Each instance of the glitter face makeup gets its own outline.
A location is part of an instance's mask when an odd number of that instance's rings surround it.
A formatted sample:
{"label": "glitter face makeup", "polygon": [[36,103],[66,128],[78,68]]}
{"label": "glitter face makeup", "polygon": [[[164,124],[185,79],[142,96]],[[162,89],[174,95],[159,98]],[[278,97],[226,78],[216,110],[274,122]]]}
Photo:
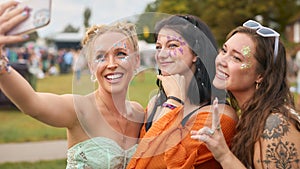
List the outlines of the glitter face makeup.
{"label": "glitter face makeup", "polygon": [[[116,59],[123,62],[128,60],[129,56],[128,57],[128,52],[129,52],[127,48],[126,42],[118,42],[111,45],[114,46],[110,49],[112,53]],[[102,63],[106,61],[107,59],[107,53],[102,53],[102,52],[100,53],[96,56],[95,63]]]}
{"label": "glitter face makeup", "polygon": [[244,46],[241,51],[242,55],[244,55],[247,59],[247,63],[243,63],[241,66],[241,69],[247,69],[251,67],[251,62],[248,60],[250,56],[251,50],[249,46]]}
{"label": "glitter face makeup", "polygon": [[251,50],[249,46],[244,46],[241,51],[244,56],[249,57],[250,57]]}
{"label": "glitter face makeup", "polygon": [[168,51],[168,55],[169,57],[173,57],[177,55],[177,49],[183,56],[183,49],[182,47],[186,45],[186,41],[185,43],[183,39],[181,38],[183,37],[172,36],[168,35],[167,37],[168,41],[176,41],[180,43],[180,46],[178,47],[174,50],[170,50]]}
{"label": "glitter face makeup", "polygon": [[251,64],[250,63],[248,64],[243,63],[241,66],[241,69],[246,69],[251,67]]}
{"label": "glitter face makeup", "polygon": [[118,47],[126,49],[126,43],[122,42],[118,42],[114,44],[113,45],[114,48],[118,48]]}

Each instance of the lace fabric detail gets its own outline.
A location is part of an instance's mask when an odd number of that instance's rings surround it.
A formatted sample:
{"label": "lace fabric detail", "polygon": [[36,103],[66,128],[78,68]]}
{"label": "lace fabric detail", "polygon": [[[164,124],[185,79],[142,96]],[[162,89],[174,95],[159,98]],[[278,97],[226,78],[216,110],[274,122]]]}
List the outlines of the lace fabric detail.
{"label": "lace fabric detail", "polygon": [[67,165],[66,169],[90,169],[88,168],[97,169],[125,169],[129,161],[136,150],[137,144],[126,150],[122,149],[114,140],[108,138],[102,137],[97,137],[81,142],[68,149],[67,156]]}

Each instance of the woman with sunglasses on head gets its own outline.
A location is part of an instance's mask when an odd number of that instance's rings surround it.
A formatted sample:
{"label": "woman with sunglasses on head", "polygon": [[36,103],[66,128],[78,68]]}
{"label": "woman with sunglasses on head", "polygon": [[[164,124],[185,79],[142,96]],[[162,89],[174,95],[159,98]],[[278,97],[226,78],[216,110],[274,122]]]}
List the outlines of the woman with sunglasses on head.
{"label": "woman with sunglasses on head", "polygon": [[[212,128],[205,127],[197,131],[192,131],[192,138],[197,139],[204,142],[224,169],[237,169],[246,168],[259,169],[288,168],[292,169],[300,168],[300,116],[295,110],[293,97],[289,90],[287,78],[287,67],[286,52],[284,46],[279,40],[279,34],[272,29],[262,26],[257,22],[249,20],[229,33],[227,40],[220,51],[216,59],[216,75],[213,82],[214,86],[221,89],[226,89],[230,95],[231,102],[236,109],[240,111],[240,118],[237,127],[237,132],[233,139],[231,150],[225,145],[223,134],[221,130],[216,129],[219,120],[217,115],[213,116],[213,124]],[[216,104],[214,107],[214,113],[217,114],[221,111]]]}
{"label": "woman with sunglasses on head", "polygon": [[[152,98],[147,107],[147,119],[141,131],[141,139],[137,151],[130,162],[127,168],[136,168],[140,169],[145,168],[153,169],[176,168],[204,168],[217,169],[221,168],[204,144],[190,138],[190,131],[197,129],[210,124],[206,123],[210,115],[212,95],[219,94],[225,96],[225,91],[217,91],[212,89],[210,75],[213,77],[215,71],[214,64],[216,53],[216,44],[214,38],[206,24],[199,20],[197,17],[189,15],[173,15],[157,23],[155,27],[156,51],[155,58],[159,68],[159,73],[157,83],[159,90],[158,94]],[[224,104],[220,104],[225,113],[221,116],[221,121],[225,133],[227,145],[229,144],[235,130],[235,126],[237,122],[237,117],[234,110],[228,105]]]}
{"label": "woman with sunglasses on head", "polygon": [[[126,99],[128,86],[134,74],[135,69],[139,68],[140,60],[138,42],[135,25],[123,22],[119,22],[109,25],[94,25],[88,29],[82,43],[83,45],[81,57],[86,57],[91,75],[92,84],[97,83],[96,88],[91,92],[85,95],[75,94],[76,93],[59,95],[51,93],[36,92],[25,79],[10,66],[6,57],[1,54],[0,63],[0,89],[22,112],[46,124],[56,127],[63,127],[67,129],[67,137],[68,147],[66,168],[74,169],[93,168],[125,168],[130,158],[136,150],[139,133],[144,117],[144,111],[142,106],[136,102],[130,101]],[[18,37],[6,36],[4,27],[0,36],[0,44],[4,45],[9,42],[13,43],[19,41]],[[8,17],[18,13],[14,10],[7,10],[6,15],[0,15],[0,20],[4,26],[17,20],[4,20]],[[0,9],[5,11],[5,6],[9,7],[13,2],[0,3]]]}

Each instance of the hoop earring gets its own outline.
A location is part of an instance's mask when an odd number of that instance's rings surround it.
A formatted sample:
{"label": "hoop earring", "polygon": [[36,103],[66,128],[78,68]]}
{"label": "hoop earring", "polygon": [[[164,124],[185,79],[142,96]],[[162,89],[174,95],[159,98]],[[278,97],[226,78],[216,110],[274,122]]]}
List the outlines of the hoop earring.
{"label": "hoop earring", "polygon": [[97,80],[96,76],[93,74],[91,74],[90,80],[95,83]]}

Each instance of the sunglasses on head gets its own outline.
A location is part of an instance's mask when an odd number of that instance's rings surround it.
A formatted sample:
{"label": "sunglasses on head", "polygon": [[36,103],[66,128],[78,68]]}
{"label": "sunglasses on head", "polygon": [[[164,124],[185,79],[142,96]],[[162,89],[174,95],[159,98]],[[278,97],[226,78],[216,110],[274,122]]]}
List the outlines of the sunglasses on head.
{"label": "sunglasses on head", "polygon": [[245,27],[256,30],[256,33],[263,37],[275,37],[274,50],[274,63],[276,59],[278,52],[279,38],[280,34],[274,30],[270,28],[262,26],[261,24],[253,20],[248,20],[242,25]]}

